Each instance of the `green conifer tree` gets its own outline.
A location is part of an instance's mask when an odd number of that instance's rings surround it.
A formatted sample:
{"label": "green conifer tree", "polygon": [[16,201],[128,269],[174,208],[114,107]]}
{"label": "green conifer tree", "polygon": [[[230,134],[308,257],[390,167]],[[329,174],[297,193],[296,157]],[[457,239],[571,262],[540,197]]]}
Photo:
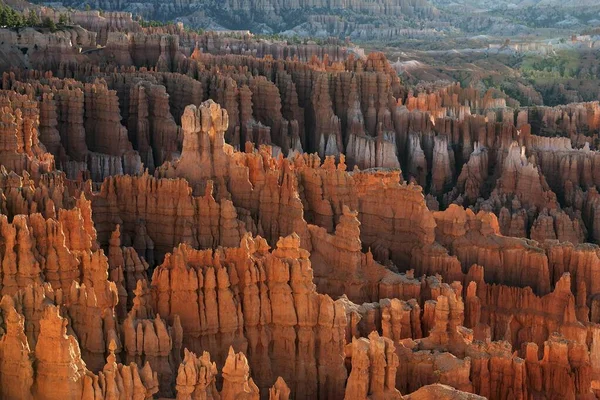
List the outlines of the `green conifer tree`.
{"label": "green conifer tree", "polygon": [[43,26],[48,29],[52,32],[55,32],[57,29],[57,27],[54,21],[48,17],[46,17],[43,22]]}
{"label": "green conifer tree", "polygon": [[26,22],[26,25],[29,26],[40,26],[41,24],[41,22],[38,15],[37,14],[32,8],[29,12]]}

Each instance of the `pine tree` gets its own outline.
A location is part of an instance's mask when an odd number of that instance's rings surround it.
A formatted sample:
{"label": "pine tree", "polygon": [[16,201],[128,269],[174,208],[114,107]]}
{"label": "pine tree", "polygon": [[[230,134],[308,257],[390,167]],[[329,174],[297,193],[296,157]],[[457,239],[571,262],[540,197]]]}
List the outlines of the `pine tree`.
{"label": "pine tree", "polygon": [[13,27],[21,27],[25,25],[25,19],[23,15],[15,10],[11,8],[10,10],[11,18],[11,22]]}
{"label": "pine tree", "polygon": [[2,6],[0,6],[0,25],[3,26],[10,27],[9,23],[8,22],[8,11],[6,7]]}
{"label": "pine tree", "polygon": [[67,25],[68,23],[68,18],[66,14],[60,14],[58,24],[61,25]]}
{"label": "pine tree", "polygon": [[43,26],[48,29],[52,32],[55,32],[57,29],[56,25],[53,20],[48,17],[46,17],[43,22]]}
{"label": "pine tree", "polygon": [[29,26],[38,26],[42,23],[41,22],[38,15],[37,14],[32,8],[29,12],[26,22],[26,25]]}

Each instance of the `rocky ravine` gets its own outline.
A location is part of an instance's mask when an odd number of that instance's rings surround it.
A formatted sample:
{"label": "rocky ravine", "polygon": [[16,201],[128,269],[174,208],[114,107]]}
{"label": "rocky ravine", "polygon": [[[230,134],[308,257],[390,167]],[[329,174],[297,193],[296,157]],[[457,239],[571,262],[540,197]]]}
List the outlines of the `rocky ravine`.
{"label": "rocky ravine", "polygon": [[[600,273],[597,144],[600,122],[599,103],[571,104],[554,108],[512,109],[504,97],[454,85],[427,91],[412,91],[402,86],[389,62],[380,53],[361,57],[340,44],[293,46],[185,32],[176,27],[143,29],[122,14],[89,15],[85,27],[45,37],[5,31],[6,46],[27,47],[32,68],[5,70],[0,95],[0,264],[0,398],[13,399],[269,398],[274,399],[517,399],[596,399],[600,369]],[[104,37],[105,47],[90,51]]]}

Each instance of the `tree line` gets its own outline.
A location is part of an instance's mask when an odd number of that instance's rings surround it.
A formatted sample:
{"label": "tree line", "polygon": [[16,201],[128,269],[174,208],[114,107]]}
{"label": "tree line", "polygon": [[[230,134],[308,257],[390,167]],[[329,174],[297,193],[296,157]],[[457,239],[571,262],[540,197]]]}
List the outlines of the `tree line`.
{"label": "tree line", "polygon": [[59,27],[69,24],[69,18],[67,14],[60,14],[58,24],[55,23],[51,18],[47,17],[40,19],[39,15],[32,9],[28,11],[30,12],[26,15],[18,11],[7,5],[0,4],[0,26],[6,28],[14,28],[33,27],[46,28],[53,32],[57,31]]}

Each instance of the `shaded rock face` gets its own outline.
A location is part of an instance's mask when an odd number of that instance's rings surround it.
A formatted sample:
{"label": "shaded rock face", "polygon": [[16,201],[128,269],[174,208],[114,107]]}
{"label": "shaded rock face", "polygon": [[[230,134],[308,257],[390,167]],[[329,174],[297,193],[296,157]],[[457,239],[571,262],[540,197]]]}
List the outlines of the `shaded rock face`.
{"label": "shaded rock face", "polygon": [[519,112],[508,107],[503,97],[453,85],[426,92],[406,91],[381,53],[358,58],[336,45],[317,47],[275,44],[271,47],[247,37],[237,39],[191,33],[175,27],[141,29],[128,15],[83,13],[75,17],[105,41],[107,47],[70,56],[75,47],[85,47],[84,33],[38,49],[52,71],[18,70],[3,74],[0,114],[0,399],[144,399],[152,397],[186,399],[402,399],[466,399],[595,398],[600,382],[600,249],[592,242],[600,239],[596,136],[600,122],[597,102]]}

